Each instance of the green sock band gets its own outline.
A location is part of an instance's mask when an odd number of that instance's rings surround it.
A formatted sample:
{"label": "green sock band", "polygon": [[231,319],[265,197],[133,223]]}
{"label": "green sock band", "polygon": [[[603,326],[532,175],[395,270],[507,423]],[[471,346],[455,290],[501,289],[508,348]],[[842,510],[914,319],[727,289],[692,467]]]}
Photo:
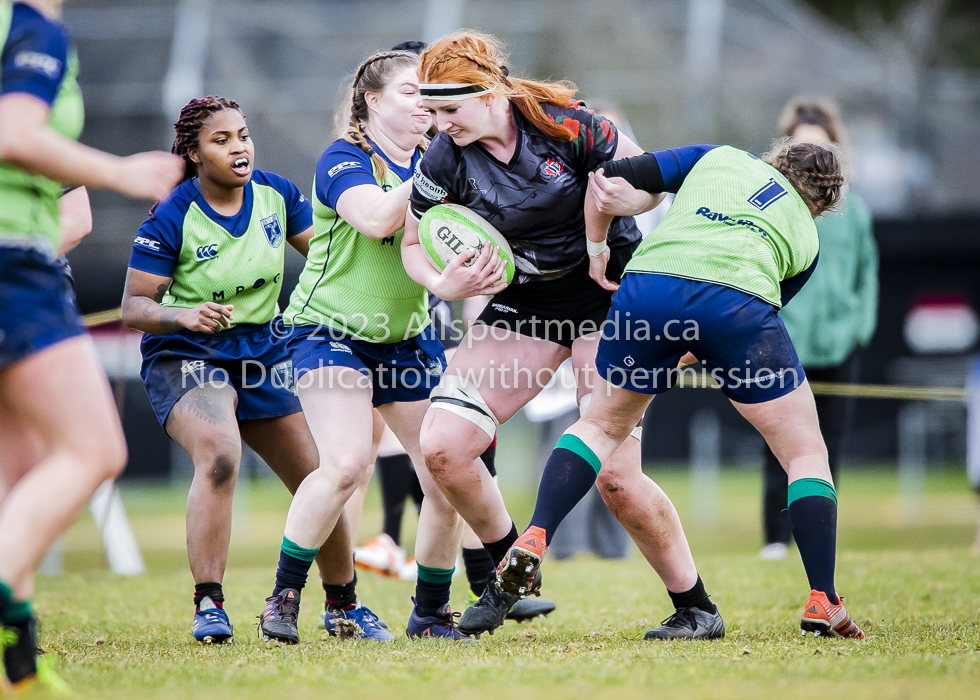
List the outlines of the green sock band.
{"label": "green sock band", "polygon": [[838,503],[837,495],[834,487],[831,483],[821,479],[811,478],[805,478],[791,482],[788,487],[788,505],[799,499],[812,496],[820,496],[825,497],[833,501],[836,506]]}
{"label": "green sock band", "polygon": [[284,536],[281,549],[287,554],[300,560],[312,563],[319,551],[319,548],[309,549],[301,547]]}
{"label": "green sock band", "polygon": [[443,584],[450,583],[454,574],[455,568],[449,569],[441,569],[428,567],[418,564],[417,567],[419,579],[427,583],[438,584]]}
{"label": "green sock band", "polygon": [[562,448],[570,451],[585,459],[598,475],[601,469],[601,462],[592,450],[581,439],[574,435],[565,433],[560,438],[556,444],[555,449]]}
{"label": "green sock band", "polygon": [[33,608],[30,600],[17,600],[14,595],[12,588],[0,580],[0,614],[0,622],[9,624],[22,622],[29,619],[33,614]]}

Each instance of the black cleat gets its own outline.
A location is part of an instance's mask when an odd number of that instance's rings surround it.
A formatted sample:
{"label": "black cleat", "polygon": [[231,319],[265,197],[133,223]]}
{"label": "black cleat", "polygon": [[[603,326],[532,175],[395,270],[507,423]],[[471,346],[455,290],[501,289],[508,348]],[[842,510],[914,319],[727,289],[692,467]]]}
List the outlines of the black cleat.
{"label": "black cleat", "polygon": [[649,640],[684,639],[722,639],[725,635],[725,628],[720,612],[709,613],[695,607],[677,609],[674,614],[662,622],[660,627],[649,631],[645,634],[644,639]]}
{"label": "black cleat", "polygon": [[25,621],[0,627],[0,646],[3,650],[3,659],[6,678],[15,689],[25,689],[31,685],[37,676],[37,667],[36,620],[32,617]]}
{"label": "black cleat", "polygon": [[459,623],[459,630],[465,634],[478,636],[485,632],[491,633],[503,624],[510,609],[518,601],[518,597],[502,591],[497,587],[492,577],[478,601],[464,611]]}
{"label": "black cleat", "polygon": [[272,641],[288,644],[299,644],[299,638],[297,625],[299,612],[300,598],[300,592],[294,589],[283,589],[279,595],[273,595],[266,599],[266,606],[259,618],[259,632],[265,641]]}
{"label": "black cleat", "polygon": [[556,605],[553,601],[542,598],[526,598],[516,601],[506,616],[506,619],[515,621],[519,623],[532,620],[536,618],[543,618],[556,609]]}

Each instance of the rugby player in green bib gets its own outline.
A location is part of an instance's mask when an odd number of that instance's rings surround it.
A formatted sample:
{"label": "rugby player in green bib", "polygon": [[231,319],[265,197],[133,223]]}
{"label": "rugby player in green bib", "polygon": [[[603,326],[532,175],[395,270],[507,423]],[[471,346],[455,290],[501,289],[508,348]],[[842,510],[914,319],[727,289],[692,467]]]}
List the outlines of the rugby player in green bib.
{"label": "rugby player in green bib", "polygon": [[[192,634],[199,642],[220,643],[233,638],[233,628],[224,607],[223,579],[231,534],[232,502],[240,463],[242,440],[260,455],[292,493],[318,465],[318,452],[292,388],[292,365],[284,342],[269,323],[277,317],[286,242],[305,255],[313,233],[311,204],[292,182],[272,173],[254,169],[254,148],[243,113],[235,101],[209,97],[190,101],[181,111],[172,151],[186,162],[185,180],[155,207],[134,240],[123,304],[123,321],[143,332],[141,375],[161,427],[191,455],[195,472],[188,496],[186,522],[188,559],[195,584]],[[355,580],[347,519],[339,518],[318,558],[328,604],[343,609],[356,607]]]}
{"label": "rugby player in green bib", "polygon": [[[419,160],[430,121],[422,107],[417,74],[418,56],[405,50],[376,53],[360,66],[354,78],[342,136],[326,148],[318,162],[313,187],[314,232],[307,261],[283,318],[283,332],[288,334],[298,396],[319,450],[320,466],[297,490],[288,513],[275,586],[260,619],[264,636],[287,643],[299,640],[296,627],[301,593],[313,556],[344,511],[345,505],[369,467],[373,430],[372,406],[378,409],[417,467],[422,467],[418,436],[431,389],[437,385],[445,366],[444,348],[430,324],[426,290],[409,277],[402,264],[401,243],[413,168]],[[408,635],[464,640],[447,603],[463,522],[422,468],[416,469],[424,492],[415,547],[418,575],[414,608],[407,626]]]}
{"label": "rugby player in green bib", "polygon": [[13,415],[24,428],[20,435],[5,430],[0,450],[23,458],[0,460],[0,597],[0,644],[3,648],[3,671],[0,675],[0,694],[9,683],[24,689],[38,677],[36,622],[31,602],[35,571],[53,542],[69,527],[101,483],[118,475],[127,463],[125,441],[108,382],[91,339],[86,335],[61,266],[55,261],[62,248],[59,202],[65,184],[110,189],[135,198],[160,199],[179,179],[180,161],[165,153],[144,153],[124,159],[78,144],[84,110],[77,79],[79,59],[61,18],[61,0],[33,0],[13,3],[0,0],[0,300],[0,422]]}
{"label": "rugby player in green bib", "polygon": [[650,193],[673,192],[676,198],[663,222],[640,246],[627,266],[608,316],[596,359],[600,380],[585,415],[562,435],[546,464],[530,526],[507,553],[496,578],[501,588],[516,594],[538,570],[552,533],[578,500],[586,494],[606,460],[627,437],[654,395],[667,391],[678,379],[677,362],[690,359],[700,375],[714,379],[739,412],[761,433],[789,476],[788,507],[792,529],[812,589],[801,620],[801,631],[863,639],[864,634],[847,613],[835,589],[837,499],[811,390],[778,311],[798,292],[816,267],[819,245],[814,219],[840,201],[844,179],[837,147],[779,142],[762,159],[728,146],[691,146],[650,153],[609,163],[593,175],[585,207],[592,279],[614,289],[604,275],[609,254],[605,236],[624,192],[636,189]]}

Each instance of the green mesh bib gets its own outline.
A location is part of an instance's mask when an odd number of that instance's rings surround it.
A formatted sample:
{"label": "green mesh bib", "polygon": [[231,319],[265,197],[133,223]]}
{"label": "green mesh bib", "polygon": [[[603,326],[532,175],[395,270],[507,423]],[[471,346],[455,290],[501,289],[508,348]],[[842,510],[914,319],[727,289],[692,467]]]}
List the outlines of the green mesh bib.
{"label": "green mesh bib", "polygon": [[[404,233],[403,229],[382,240],[372,239],[358,232],[332,209],[318,200],[314,182],[314,233],[306,265],[292,294],[283,318],[295,325],[318,325],[348,334],[357,339],[381,343],[398,342],[415,336],[429,325],[426,289],[409,277],[402,262],[401,243]],[[383,179],[377,179],[377,169],[372,160],[372,169],[378,184],[388,189],[402,185],[401,179],[389,167]]]}
{"label": "green mesh bib", "polygon": [[626,268],[627,272],[657,273],[720,284],[743,291],[781,307],[779,282],[805,271],[816,257],[819,248],[816,228],[808,208],[795,190],[777,170],[748,153],[724,145],[711,150],[700,159],[686,178],[662,223],[643,241]]}
{"label": "green mesh bib", "polygon": [[[62,185],[39,175],[32,175],[17,167],[0,160],[0,241],[24,241],[53,255],[59,247],[61,235],[58,201],[62,193]],[[48,116],[48,126],[68,139],[77,140],[82,131],[84,120],[84,109],[81,91],[77,82],[79,66],[76,52],[73,45],[69,50],[65,74]],[[0,49],[6,44],[10,28],[13,8],[12,3],[0,1]]]}

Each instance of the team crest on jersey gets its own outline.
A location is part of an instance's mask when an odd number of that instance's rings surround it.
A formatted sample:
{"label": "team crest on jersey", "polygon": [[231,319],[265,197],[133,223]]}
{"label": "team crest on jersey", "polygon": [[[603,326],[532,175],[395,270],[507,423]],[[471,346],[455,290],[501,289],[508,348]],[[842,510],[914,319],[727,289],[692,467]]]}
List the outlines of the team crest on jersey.
{"label": "team crest on jersey", "polygon": [[284,236],[277,214],[274,213],[270,216],[260,220],[262,226],[270,245],[274,248],[280,247]]}
{"label": "team crest on jersey", "polygon": [[548,179],[556,179],[564,172],[564,165],[560,159],[548,158],[542,167],[542,174]]}
{"label": "team crest on jersey", "polygon": [[274,387],[281,388],[291,392],[294,391],[292,360],[287,360],[274,365],[271,369],[271,378]]}
{"label": "team crest on jersey", "polygon": [[438,358],[431,358],[420,349],[416,351],[417,358],[421,364],[425,367],[425,371],[430,375],[434,377],[438,377],[442,374],[443,370],[442,364]]}

